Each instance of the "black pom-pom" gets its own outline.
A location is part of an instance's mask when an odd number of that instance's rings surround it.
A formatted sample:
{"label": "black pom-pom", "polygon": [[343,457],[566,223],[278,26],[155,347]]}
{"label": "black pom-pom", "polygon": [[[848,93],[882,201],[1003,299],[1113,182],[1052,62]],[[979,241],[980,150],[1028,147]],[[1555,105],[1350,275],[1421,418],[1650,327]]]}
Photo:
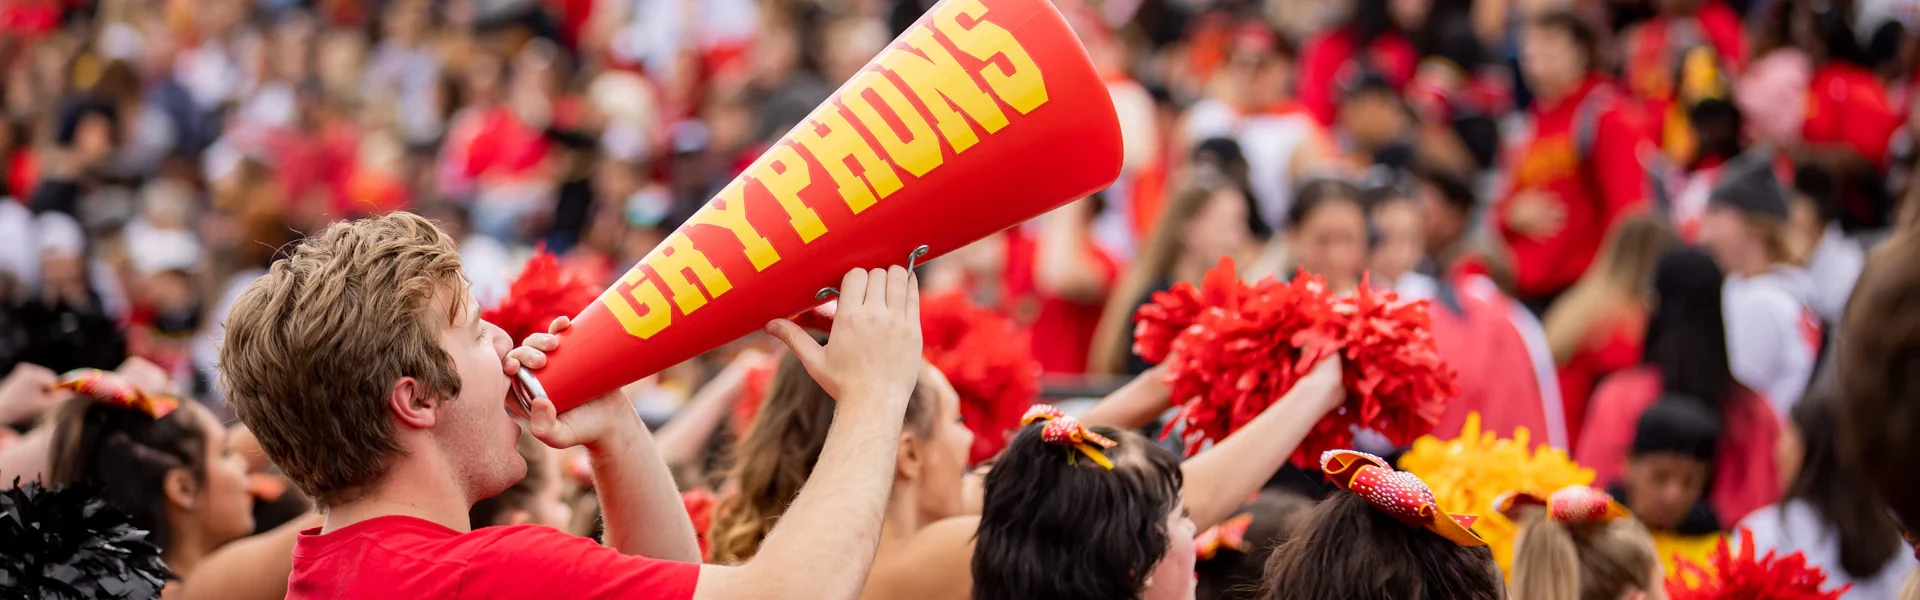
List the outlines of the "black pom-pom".
{"label": "black pom-pom", "polygon": [[98,483],[44,487],[36,482],[21,483],[16,477],[13,487],[0,492],[0,598],[94,599],[139,600],[158,598],[170,573],[161,558],[159,549],[146,540],[147,532],[133,527],[128,515],[108,505],[100,496]]}

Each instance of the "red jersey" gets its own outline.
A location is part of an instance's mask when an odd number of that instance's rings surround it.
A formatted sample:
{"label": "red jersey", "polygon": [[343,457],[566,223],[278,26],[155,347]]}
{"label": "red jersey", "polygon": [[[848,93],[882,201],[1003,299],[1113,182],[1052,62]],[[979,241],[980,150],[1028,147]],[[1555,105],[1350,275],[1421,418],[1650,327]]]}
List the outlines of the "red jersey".
{"label": "red jersey", "polygon": [[1340,87],[1352,69],[1362,65],[1386,78],[1397,89],[1403,89],[1412,78],[1418,66],[1419,54],[1411,42],[1398,32],[1387,32],[1379,35],[1364,49],[1356,48],[1355,30],[1343,27],[1307,42],[1301,55],[1298,82],[1298,93],[1300,100],[1322,125],[1330,126],[1334,123]]}
{"label": "red jersey", "polygon": [[1802,135],[1806,142],[1817,144],[1842,144],[1883,169],[1887,166],[1892,137],[1902,123],[1886,89],[1872,72],[1858,66],[1836,61],[1830,61],[1814,72],[1808,96]]}
{"label": "red jersey", "polygon": [[357,523],[324,535],[316,528],[301,531],[295,546],[287,597],[291,600],[307,599],[362,598],[454,599],[465,598],[608,598],[691,599],[701,565],[628,556],[584,538],[547,527],[526,525],[482,528],[463,534],[430,521],[406,516],[385,516]]}
{"label": "red jersey", "polygon": [[[1523,298],[1541,297],[1562,291],[1576,281],[1588,268],[1613,223],[1648,199],[1649,178],[1639,154],[1652,149],[1643,117],[1635,107],[1599,77],[1592,77],[1552,106],[1535,100],[1532,136],[1510,152],[1511,191],[1495,205],[1495,222],[1512,255],[1516,292]],[[1560,202],[1566,213],[1563,229],[1553,235],[1536,239],[1508,228],[1506,212],[1516,194],[1529,191],[1545,193]]]}
{"label": "red jersey", "polygon": [[[1038,244],[1017,227],[1007,232],[1007,264],[1004,271],[1007,311],[1016,321],[1028,325],[1032,333],[1033,350],[1045,373],[1077,374],[1086,372],[1092,343],[1104,310],[1102,302],[1083,303],[1044,294],[1034,284]],[[1090,241],[1085,248],[1089,261],[1102,280],[1104,289],[1111,291],[1119,275],[1119,263],[1112,256]]]}
{"label": "red jersey", "polygon": [[[1780,420],[1764,398],[1745,386],[1736,385],[1722,410],[1723,423],[1710,490],[1706,498],[1722,523],[1736,523],[1752,512],[1775,501],[1781,494],[1773,451],[1781,432]],[[1662,375],[1652,367],[1643,367],[1619,373],[1607,379],[1594,394],[1582,434],[1573,456],[1576,462],[1596,471],[1596,487],[1611,485],[1622,477],[1641,415],[1662,396]]]}

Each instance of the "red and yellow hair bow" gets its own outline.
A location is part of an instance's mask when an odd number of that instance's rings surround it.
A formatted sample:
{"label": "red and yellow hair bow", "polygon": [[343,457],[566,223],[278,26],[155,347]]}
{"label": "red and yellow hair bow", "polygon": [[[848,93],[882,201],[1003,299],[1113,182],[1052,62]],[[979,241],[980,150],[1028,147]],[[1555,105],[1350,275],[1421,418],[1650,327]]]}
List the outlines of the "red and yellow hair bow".
{"label": "red and yellow hair bow", "polygon": [[1042,440],[1050,444],[1065,446],[1077,450],[1107,470],[1112,470],[1114,466],[1103,451],[1116,446],[1116,442],[1091,430],[1077,420],[1050,405],[1036,404],[1027,411],[1020,421],[1022,427],[1035,422],[1045,422],[1041,432]]}
{"label": "red and yellow hair bow", "polygon": [[1528,507],[1541,507],[1546,509],[1547,517],[1552,520],[1578,526],[1596,525],[1631,516],[1631,512],[1607,493],[1584,485],[1573,485],[1560,489],[1545,497],[1533,492],[1510,492],[1495,499],[1494,509],[1515,522],[1521,521],[1521,511]]}
{"label": "red and yellow hair bow", "polygon": [[1321,467],[1327,477],[1339,487],[1359,495],[1379,510],[1408,525],[1425,529],[1459,545],[1469,547],[1485,546],[1486,542],[1470,530],[1478,516],[1449,514],[1437,505],[1432,489],[1414,474],[1392,469],[1385,460],[1371,454],[1350,450],[1330,450],[1322,454]]}
{"label": "red and yellow hair bow", "polygon": [[180,400],[171,396],[147,394],[115,374],[97,369],[76,369],[63,375],[55,389],[69,389],[103,402],[121,407],[139,411],[157,420],[165,417],[180,407]]}

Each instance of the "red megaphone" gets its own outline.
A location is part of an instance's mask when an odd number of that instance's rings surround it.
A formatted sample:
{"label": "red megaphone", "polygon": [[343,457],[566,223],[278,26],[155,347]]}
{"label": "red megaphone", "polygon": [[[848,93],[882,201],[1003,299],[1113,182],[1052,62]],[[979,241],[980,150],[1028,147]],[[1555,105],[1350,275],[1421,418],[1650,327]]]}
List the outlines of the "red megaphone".
{"label": "red megaphone", "polygon": [[938,256],[1100,189],[1115,180],[1121,167],[1121,136],[1113,104],[1101,79],[1062,15],[1045,0],[945,0],[940,2],[580,314],[536,380],[521,382],[519,394],[545,392],[562,411],[819,303],[822,287],[835,285],[848,269],[905,265],[916,248],[927,246],[925,260]]}

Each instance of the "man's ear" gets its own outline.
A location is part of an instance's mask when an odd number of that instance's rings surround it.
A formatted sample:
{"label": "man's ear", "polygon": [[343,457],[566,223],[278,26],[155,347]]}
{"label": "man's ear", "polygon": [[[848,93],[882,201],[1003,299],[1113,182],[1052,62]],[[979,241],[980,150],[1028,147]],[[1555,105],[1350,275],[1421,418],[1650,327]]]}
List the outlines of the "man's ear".
{"label": "man's ear", "polygon": [[436,421],[435,409],[437,404],[429,397],[420,381],[411,377],[403,377],[396,381],[389,393],[389,407],[395,418],[406,425],[420,429],[432,428]]}
{"label": "man's ear", "polygon": [[901,433],[896,462],[896,477],[909,480],[918,479],[922,470],[922,458],[919,451],[919,440],[913,432],[909,431]]}
{"label": "man's ear", "polygon": [[195,507],[198,485],[187,468],[175,468],[169,470],[163,477],[163,493],[168,504],[180,510],[191,510]]}

